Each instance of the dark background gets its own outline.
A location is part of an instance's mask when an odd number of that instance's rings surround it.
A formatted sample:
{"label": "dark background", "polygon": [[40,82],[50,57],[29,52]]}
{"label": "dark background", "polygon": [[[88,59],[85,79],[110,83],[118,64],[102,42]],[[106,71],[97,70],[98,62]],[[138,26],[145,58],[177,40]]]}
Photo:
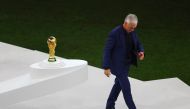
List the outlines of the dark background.
{"label": "dark background", "polygon": [[145,60],[140,63],[139,68],[132,67],[130,74],[131,77],[137,78],[143,80],[149,80],[173,77],[178,77],[188,84],[190,84],[190,51],[189,47],[190,41],[190,30],[189,26],[190,22],[190,9],[188,0],[181,0],[177,1],[171,0],[147,0],[145,1],[139,0],[65,0],[8,0],[0,2],[0,41],[24,47],[26,48],[39,50],[44,52],[48,52],[46,40],[51,35],[55,36],[58,41],[58,45],[56,49],[56,55],[66,58],[74,58],[87,60],[89,64],[97,67],[101,67],[103,49],[108,33],[116,26],[122,24],[125,17],[128,13],[133,13],[137,15],[139,19],[139,23],[137,31],[140,39],[144,46],[146,54]]}

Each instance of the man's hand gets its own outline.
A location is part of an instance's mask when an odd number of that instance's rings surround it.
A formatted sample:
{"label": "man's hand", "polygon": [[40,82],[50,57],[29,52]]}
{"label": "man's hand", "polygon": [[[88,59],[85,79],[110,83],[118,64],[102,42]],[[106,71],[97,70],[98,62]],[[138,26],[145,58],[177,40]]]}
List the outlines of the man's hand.
{"label": "man's hand", "polygon": [[139,52],[138,55],[139,60],[143,60],[144,58],[144,52]]}
{"label": "man's hand", "polygon": [[104,73],[107,77],[110,77],[111,74],[110,69],[106,69],[105,68]]}

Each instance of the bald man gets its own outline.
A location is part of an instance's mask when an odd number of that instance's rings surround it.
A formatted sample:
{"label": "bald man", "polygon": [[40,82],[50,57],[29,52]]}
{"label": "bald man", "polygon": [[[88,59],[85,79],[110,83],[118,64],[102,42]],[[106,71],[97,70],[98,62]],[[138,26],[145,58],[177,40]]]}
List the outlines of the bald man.
{"label": "bald man", "polygon": [[139,40],[136,32],[135,31],[136,26],[137,28],[138,19],[136,15],[134,14],[130,14],[126,16],[126,17],[123,24],[118,26],[112,30],[109,34],[108,38],[105,45],[103,57],[103,64],[104,74],[108,77],[112,74],[116,76],[115,81],[115,82],[112,88],[106,104],[106,109],[115,109],[115,103],[119,95],[120,91],[122,91],[124,98],[125,102],[127,105],[129,109],[136,109],[136,107],[132,97],[130,83],[128,77],[128,76],[130,65],[134,65],[137,66],[137,59],[142,60],[144,59],[144,50],[142,45]]}

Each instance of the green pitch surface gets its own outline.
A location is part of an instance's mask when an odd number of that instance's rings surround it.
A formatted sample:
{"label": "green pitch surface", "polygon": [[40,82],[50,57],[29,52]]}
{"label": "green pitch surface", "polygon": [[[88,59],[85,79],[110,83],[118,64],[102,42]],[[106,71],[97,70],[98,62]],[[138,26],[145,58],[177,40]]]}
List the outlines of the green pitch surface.
{"label": "green pitch surface", "polygon": [[64,0],[7,0],[0,3],[0,41],[20,46],[31,49],[36,49],[44,52],[48,52],[46,40],[51,35],[55,36],[58,41],[58,45],[56,49],[56,55],[66,58],[77,58],[87,60],[89,64],[97,67],[101,67],[102,55],[104,44],[108,33],[116,26],[122,23],[126,14],[131,13],[136,13],[139,19],[138,32],[140,39],[144,46],[146,54],[145,60],[139,64],[139,68],[132,67],[130,74],[130,76],[143,80],[149,80],[173,77],[178,77],[188,84],[190,84],[190,44],[190,27],[189,29],[190,22],[189,5],[188,0],[182,0],[178,2],[172,0],[158,1],[148,0],[144,1],[140,0],[139,1],[135,0],[131,1],[127,0],[117,0],[113,1],[107,0]]}

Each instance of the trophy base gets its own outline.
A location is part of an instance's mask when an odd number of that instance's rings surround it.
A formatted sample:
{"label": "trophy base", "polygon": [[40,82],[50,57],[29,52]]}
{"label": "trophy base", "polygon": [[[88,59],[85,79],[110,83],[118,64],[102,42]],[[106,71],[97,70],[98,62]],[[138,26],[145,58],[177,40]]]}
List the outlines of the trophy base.
{"label": "trophy base", "polygon": [[48,62],[55,62],[56,60],[55,56],[54,58],[50,58],[49,57]]}

